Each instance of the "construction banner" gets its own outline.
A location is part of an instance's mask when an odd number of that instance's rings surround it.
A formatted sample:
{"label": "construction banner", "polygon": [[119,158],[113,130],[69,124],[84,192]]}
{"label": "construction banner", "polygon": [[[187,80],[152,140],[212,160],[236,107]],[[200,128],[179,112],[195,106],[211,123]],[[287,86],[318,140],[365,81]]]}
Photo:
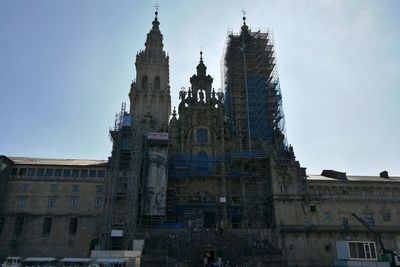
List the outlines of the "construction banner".
{"label": "construction banner", "polygon": [[147,172],[145,184],[145,204],[144,211],[145,215],[160,216],[165,215],[166,205],[167,172],[167,159],[168,151],[167,147],[151,147],[148,149],[147,160]]}

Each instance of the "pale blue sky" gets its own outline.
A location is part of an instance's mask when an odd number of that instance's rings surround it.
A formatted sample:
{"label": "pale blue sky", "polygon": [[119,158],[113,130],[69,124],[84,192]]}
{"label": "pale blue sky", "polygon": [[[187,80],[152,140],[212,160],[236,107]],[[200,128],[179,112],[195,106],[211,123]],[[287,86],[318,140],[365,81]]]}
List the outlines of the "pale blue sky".
{"label": "pale blue sky", "polygon": [[[309,0],[297,1],[226,1],[188,0],[174,1],[160,0],[160,27],[164,37],[165,50],[170,54],[170,78],[173,106],[178,104],[177,93],[182,85],[187,87],[198,61],[201,46],[209,74],[214,77],[214,88],[220,88],[220,66],[227,30],[240,31],[242,8],[247,11],[247,24],[254,30],[270,27],[274,30],[278,64],[289,143],[293,145],[298,161],[312,173],[320,173],[322,169],[335,169],[349,173],[375,175],[384,169],[393,175],[400,175],[400,52],[400,1],[351,1],[313,1]],[[156,1],[48,0],[0,0],[0,154],[16,156],[107,159],[111,150],[107,132],[122,101],[128,102],[129,83],[135,78],[134,60],[137,51],[143,48],[146,35],[150,28]]]}

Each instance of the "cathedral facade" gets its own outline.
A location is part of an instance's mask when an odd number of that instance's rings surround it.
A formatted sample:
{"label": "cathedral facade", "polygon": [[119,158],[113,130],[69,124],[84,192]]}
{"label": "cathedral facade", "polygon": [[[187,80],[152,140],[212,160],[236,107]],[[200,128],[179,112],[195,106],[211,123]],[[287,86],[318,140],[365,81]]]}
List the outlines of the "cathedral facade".
{"label": "cathedral facade", "polygon": [[216,261],[242,266],[332,266],[336,256],[335,240],[374,240],[367,229],[350,215],[356,210],[381,233],[381,238],[389,249],[400,249],[400,179],[383,172],[378,176],[352,176],[332,170],[325,171],[320,175],[308,175],[296,159],[293,148],[287,143],[281,93],[271,32],[250,31],[245,18],[239,34],[228,33],[224,57],[224,91],[213,89],[213,77],[208,73],[202,51],[188,88],[182,88],[179,93],[179,105],[171,110],[169,75],[169,58],[164,50],[157,12],[146,39],[145,48],[136,55],[136,79],[132,82],[129,94],[130,108],[123,105],[110,134],[113,141],[112,155],[107,162],[33,159],[0,157],[0,258],[10,254],[22,256],[86,257],[93,250],[133,250],[137,240],[144,240],[142,266],[199,266]]}

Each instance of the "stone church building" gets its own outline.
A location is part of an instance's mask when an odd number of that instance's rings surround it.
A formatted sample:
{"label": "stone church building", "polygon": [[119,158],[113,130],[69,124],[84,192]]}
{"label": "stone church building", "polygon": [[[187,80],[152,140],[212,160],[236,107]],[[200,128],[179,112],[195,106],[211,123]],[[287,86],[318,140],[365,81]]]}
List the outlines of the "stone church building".
{"label": "stone church building", "polygon": [[200,51],[199,62],[189,79],[190,85],[179,92],[180,104],[171,110],[171,90],[169,82],[169,58],[163,47],[163,39],[157,12],[145,42],[145,48],[136,55],[136,79],[132,82],[129,94],[130,104],[129,110],[124,103],[110,133],[113,143],[113,151],[108,161],[29,158],[0,156],[0,260],[9,255],[25,257],[90,257],[90,250],[133,250],[135,240],[144,240],[142,266],[204,266],[205,262],[220,261],[236,266],[332,266],[336,256],[335,242],[339,240],[375,241],[375,237],[350,214],[355,212],[366,220],[381,236],[386,248],[400,251],[400,177],[390,177],[386,171],[374,176],[353,176],[333,170],[325,170],[319,175],[309,175],[296,159],[293,147],[289,145],[285,135],[285,124],[279,78],[277,74],[272,32],[251,31],[244,16],[240,33],[229,32],[224,53],[223,90],[214,89],[212,75],[207,73],[206,58]]}

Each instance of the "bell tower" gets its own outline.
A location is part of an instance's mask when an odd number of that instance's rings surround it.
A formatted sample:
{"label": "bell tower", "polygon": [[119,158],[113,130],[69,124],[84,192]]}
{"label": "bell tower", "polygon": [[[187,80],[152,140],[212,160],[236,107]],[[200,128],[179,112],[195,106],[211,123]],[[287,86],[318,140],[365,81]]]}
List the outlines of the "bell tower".
{"label": "bell tower", "polygon": [[144,132],[153,131],[160,131],[165,132],[168,128],[168,123],[171,112],[171,102],[169,80],[169,58],[163,49],[163,36],[159,29],[158,12],[156,10],[154,20],[152,23],[152,28],[148,34],[145,44],[145,49],[140,51],[136,56],[136,79],[131,86],[131,90],[129,94],[131,105],[130,111],[132,119],[142,123]]}

